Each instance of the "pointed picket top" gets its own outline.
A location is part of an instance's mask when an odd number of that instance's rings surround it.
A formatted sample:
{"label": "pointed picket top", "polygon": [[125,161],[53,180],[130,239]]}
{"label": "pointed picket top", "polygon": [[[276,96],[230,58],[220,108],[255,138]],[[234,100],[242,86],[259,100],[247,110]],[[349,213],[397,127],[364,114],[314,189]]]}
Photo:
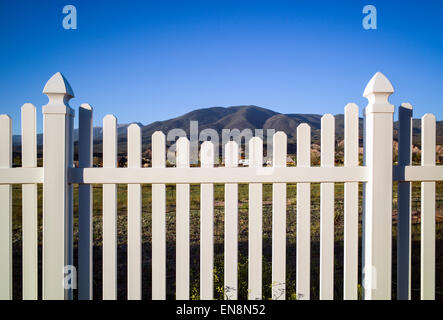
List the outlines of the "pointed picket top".
{"label": "pointed picket top", "polygon": [[260,137],[256,136],[252,137],[249,141],[249,151],[248,149],[249,155],[249,166],[252,167],[261,167],[263,163],[263,141]]}
{"label": "pointed picket top", "polygon": [[190,158],[189,141],[186,137],[181,137],[177,140],[176,145],[176,166],[179,167],[183,168],[185,167],[189,167]]}
{"label": "pointed picket top", "polygon": [[80,105],[80,108],[92,111],[92,109],[93,109],[91,105],[87,103],[84,103]]}
{"label": "pointed picket top", "polygon": [[238,146],[237,142],[233,141],[228,141],[225,145],[225,155],[224,153],[225,159],[225,167],[236,167],[238,166],[239,154]]}
{"label": "pointed picket top", "polygon": [[140,135],[141,127],[140,128],[139,124],[135,123],[131,123],[127,128],[128,135],[133,134]]}
{"label": "pointed picket top", "polygon": [[[103,119],[103,123],[108,122],[111,124],[116,127],[117,125],[117,117],[116,119],[115,115],[111,114],[107,114]],[[104,124],[103,125],[104,127]]]}
{"label": "pointed picket top", "polygon": [[156,140],[158,139],[160,141],[164,141],[165,139],[165,134],[161,131],[155,131],[152,135],[152,140]]}
{"label": "pointed picket top", "polygon": [[358,116],[358,111],[359,109],[357,104],[355,103],[349,103],[344,107],[345,114],[357,114]]}
{"label": "pointed picket top", "polygon": [[200,155],[201,167],[213,167],[214,161],[214,144],[210,141],[206,141],[202,143],[201,148]]}
{"label": "pointed picket top", "polygon": [[321,118],[321,122],[331,121],[335,121],[335,119],[333,115],[328,113],[329,114],[324,114]]}
{"label": "pointed picket top", "polygon": [[286,166],[287,154],[287,135],[282,131],[277,131],[273,136],[273,153],[272,166],[275,167],[284,167]]}
{"label": "pointed picket top", "polygon": [[394,89],[391,83],[387,78],[385,75],[380,72],[377,72],[372,78],[367,85],[364,91],[363,96],[367,98],[369,95],[374,94],[381,93],[390,94],[394,93]]}
{"label": "pointed picket top", "polygon": [[63,75],[59,72],[57,72],[49,79],[45,86],[42,92],[48,95],[51,94],[64,94],[70,98],[74,98],[74,93],[69,83]]}
{"label": "pointed picket top", "polygon": [[155,131],[152,135],[151,143],[152,157],[152,167],[157,168],[165,167],[166,156],[165,135],[162,131]]}
{"label": "pointed picket top", "polygon": [[33,110],[35,110],[35,106],[31,103],[24,103],[21,108],[21,111],[24,112],[26,111],[31,112]]}
{"label": "pointed picket top", "polygon": [[436,122],[436,118],[435,115],[434,115],[430,113],[427,113],[423,115],[421,119],[423,123],[424,122],[428,123]]}
{"label": "pointed picket top", "polygon": [[402,102],[401,107],[412,110],[413,108],[413,106],[409,103],[403,103]]}

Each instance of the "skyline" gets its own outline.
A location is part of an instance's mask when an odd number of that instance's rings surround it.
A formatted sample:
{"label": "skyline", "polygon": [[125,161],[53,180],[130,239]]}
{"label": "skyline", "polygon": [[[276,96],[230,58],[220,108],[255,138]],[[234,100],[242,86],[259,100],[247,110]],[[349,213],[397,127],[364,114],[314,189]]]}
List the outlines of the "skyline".
{"label": "skyline", "polygon": [[[394,1],[343,1],[339,3],[279,1],[219,1],[155,2],[75,1],[26,1],[0,3],[1,38],[0,111],[13,117],[13,134],[20,133],[20,107],[28,101],[38,108],[38,133],[42,130],[41,106],[47,104],[47,98],[42,92],[45,83],[55,72],[61,72],[71,84],[75,94],[69,105],[76,110],[81,103],[89,103],[94,109],[94,126],[101,126],[102,118],[109,113],[114,114],[120,123],[139,122],[146,124],[176,117],[193,110],[216,106],[255,105],[282,113],[343,113],[344,106],[351,101],[358,104],[361,117],[367,101],[362,95],[366,84],[377,71],[383,72],[393,84],[395,91],[389,101],[396,106],[409,101],[414,107],[414,119],[433,112],[438,120],[443,120],[443,112],[441,108],[443,75],[439,71],[443,66],[443,1],[407,1],[399,5]],[[362,26],[362,7],[372,3],[377,9],[377,30],[365,30]],[[63,30],[63,7],[69,3],[77,8],[78,30]]]}

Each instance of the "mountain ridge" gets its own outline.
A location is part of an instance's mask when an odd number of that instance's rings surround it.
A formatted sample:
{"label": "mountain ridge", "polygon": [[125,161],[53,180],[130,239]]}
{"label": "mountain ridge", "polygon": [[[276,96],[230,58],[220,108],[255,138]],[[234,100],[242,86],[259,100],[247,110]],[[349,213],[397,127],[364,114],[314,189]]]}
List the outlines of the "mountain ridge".
{"label": "mountain ridge", "polygon": [[[311,128],[312,143],[320,144],[321,119],[322,115],[316,114],[306,114],[300,113],[284,114],[265,108],[252,105],[243,105],[245,106],[213,107],[196,109],[177,117],[161,121],[157,121],[144,125],[139,122],[135,122],[141,127],[143,148],[149,147],[152,134],[156,131],[161,131],[166,134],[172,129],[178,128],[184,130],[189,137],[190,121],[198,121],[198,128],[199,132],[205,129],[214,129],[221,135],[222,129],[236,129],[243,130],[249,128],[252,130],[257,129],[265,129],[273,129],[276,131],[284,131],[288,137],[288,145],[296,143],[296,127],[302,123],[307,123]],[[119,153],[125,152],[126,145],[127,128],[131,123],[117,125],[117,131],[119,146]],[[335,114],[336,130],[336,140],[339,141],[343,139],[344,135],[344,114]],[[101,153],[102,131],[102,127],[93,127],[94,147],[94,154]],[[413,119],[413,144],[419,146],[420,144],[420,119]],[[443,121],[437,121],[437,145],[443,144]],[[20,135],[13,135],[14,151],[21,146],[21,139]],[[362,139],[363,118],[359,118],[360,138],[360,144]],[[38,134],[37,139],[37,143],[40,150],[42,145],[43,139],[42,134]],[[394,122],[394,140],[396,140],[398,129],[398,122]],[[74,141],[78,140],[78,129],[74,129]]]}

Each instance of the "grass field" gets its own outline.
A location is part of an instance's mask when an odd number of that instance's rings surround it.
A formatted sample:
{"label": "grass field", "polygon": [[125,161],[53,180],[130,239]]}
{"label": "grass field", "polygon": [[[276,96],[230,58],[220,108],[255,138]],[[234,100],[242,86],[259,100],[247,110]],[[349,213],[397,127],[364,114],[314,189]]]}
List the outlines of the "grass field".
{"label": "grass field", "polygon": [[[223,295],[224,189],[224,185],[216,185],[214,189],[215,210],[214,225],[215,260],[214,267],[215,298],[221,299]],[[191,298],[199,299],[199,250],[200,228],[199,210],[200,204],[200,185],[191,185],[190,241],[191,247]],[[263,297],[268,300],[271,295],[272,217],[272,185],[266,184],[263,188]],[[239,219],[238,223],[239,237],[239,298],[246,299],[247,296],[248,185],[239,185]],[[295,298],[296,185],[287,184],[287,299]],[[126,281],[127,199],[127,186],[118,184],[118,298],[126,299]],[[150,299],[151,295],[150,285],[151,281],[151,185],[142,185],[143,279],[143,298]],[[319,238],[320,184],[311,184],[311,299],[318,299],[319,288]],[[93,185],[94,275],[94,298],[101,299],[102,271],[102,189],[100,185]],[[166,189],[167,205],[166,225],[167,229],[167,297],[173,300],[175,288],[175,185],[168,185]],[[343,295],[343,184],[335,184],[335,299],[341,299]],[[412,225],[412,298],[419,298],[420,216],[420,183],[414,183],[412,190],[412,210],[413,214]],[[13,185],[13,235],[14,257],[14,298],[21,299],[21,190],[20,185]],[[437,265],[436,272],[437,298],[443,300],[443,183],[437,183]],[[396,224],[396,184],[394,184],[393,217],[393,297],[395,297]],[[78,186],[74,186],[74,226],[75,260],[78,240]],[[42,238],[42,191],[39,185],[38,195],[39,219],[39,243]],[[361,218],[361,194],[362,186],[360,183],[360,220]],[[41,247],[38,259],[41,259]]]}

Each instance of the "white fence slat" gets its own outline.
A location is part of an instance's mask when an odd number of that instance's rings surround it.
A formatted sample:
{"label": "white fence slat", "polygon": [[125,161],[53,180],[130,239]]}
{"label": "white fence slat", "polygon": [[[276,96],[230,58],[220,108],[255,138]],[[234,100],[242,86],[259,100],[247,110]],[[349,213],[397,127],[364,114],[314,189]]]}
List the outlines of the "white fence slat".
{"label": "white fence slat", "polygon": [[[248,252],[249,256],[248,265],[248,300],[262,300],[262,184],[252,183],[249,186],[249,216],[248,235],[249,239],[248,244]],[[263,161],[263,141],[258,137],[253,137],[249,142],[249,166],[258,169],[262,167]],[[259,174],[259,170],[256,172]]]}
{"label": "white fence slat", "polygon": [[[213,300],[213,256],[213,240],[214,210],[214,189],[213,184],[201,184],[200,215],[201,222],[200,227],[200,234],[201,238],[200,243],[200,300]],[[200,157],[201,163],[201,167],[213,167],[214,161],[214,143],[207,141],[201,145],[201,153]]]}
{"label": "white fence slat", "polygon": [[[435,182],[422,182],[421,185],[421,269],[421,300],[431,300],[435,299],[435,262],[436,264],[435,254]],[[422,129],[421,134],[422,139],[421,143],[422,147],[422,166],[435,166],[436,134],[436,120],[434,115],[430,114],[425,114],[422,118]]]}
{"label": "white fence slat", "polygon": [[[23,256],[22,260],[23,272],[23,300],[36,300],[38,297],[38,242],[37,197],[37,184],[22,184],[22,236]],[[36,129],[36,107],[29,103],[22,105],[21,113],[22,119],[22,168],[37,168],[37,152]]]}
{"label": "white fence slat", "polygon": [[[343,294],[344,300],[358,300],[358,243],[359,239],[358,230],[358,182],[345,183],[344,188],[344,290]],[[344,143],[344,163],[345,167],[355,167],[359,165],[359,122],[358,105],[351,103],[345,107]]]}
{"label": "white fence slat", "polygon": [[[92,267],[92,245],[93,241],[92,234],[92,186],[87,184],[80,184],[78,192],[78,206],[79,224],[78,253],[78,296],[79,300],[92,300],[92,286],[93,282]],[[92,107],[88,104],[82,104],[79,109],[79,132],[78,151],[79,167],[83,168],[92,166],[93,146],[93,133],[92,135],[93,126],[92,122],[93,118],[93,112]]]}
{"label": "white fence slat", "polygon": [[[406,300],[411,299],[411,198],[411,182],[398,182],[398,191],[397,189],[398,199],[397,242],[397,300]],[[412,106],[408,103],[403,103],[398,110],[398,120],[399,124],[398,135],[398,164],[407,166],[411,164],[412,156],[412,119],[413,113]]]}
{"label": "white fence slat", "polygon": [[[284,300],[286,296],[286,184],[282,183],[273,183],[272,218],[272,300]],[[280,131],[273,135],[273,167],[286,167],[287,149],[287,137],[285,133]]]}
{"label": "white fence slat", "polygon": [[[319,295],[321,300],[332,300],[334,297],[334,183],[321,183],[320,188],[320,293]],[[330,114],[326,114],[321,119],[321,166],[326,167],[334,167],[335,145],[335,118]]]}
{"label": "white fence slat", "polygon": [[[74,211],[73,205],[74,199],[73,188],[73,184],[68,182],[68,171],[74,167],[74,138],[73,134],[74,130],[74,125],[75,111],[72,109],[67,120],[67,131],[68,129],[67,137],[67,157],[66,161],[68,170],[67,170],[66,171],[65,181],[67,192],[67,207],[65,227],[65,243],[65,266],[74,266]],[[74,294],[72,285],[71,287],[65,290],[65,300],[73,300]]]}
{"label": "white fence slat", "polygon": [[[141,299],[141,279],[142,254],[141,247],[142,243],[141,234],[141,184],[129,184],[128,187],[128,268],[128,300],[137,300]],[[136,124],[131,124],[128,128],[128,167],[135,168],[141,167],[141,128]]]}
{"label": "white fence slat", "polygon": [[[224,296],[225,300],[237,300],[238,296],[238,184],[225,184],[225,232],[224,263]],[[238,144],[234,141],[229,141],[225,146],[225,167],[238,167]]]}
{"label": "white fence slat", "polygon": [[[117,296],[117,210],[116,184],[103,184],[103,300],[115,300]],[[106,115],[103,120],[103,168],[116,168],[117,164],[117,121],[114,115]]]}
{"label": "white fence slat", "polygon": [[[153,184],[152,187],[152,300],[162,300],[166,299],[166,189],[165,184]],[[165,158],[165,135],[160,131],[156,131],[152,136],[152,168],[164,168],[166,159]]]}
{"label": "white fence slat", "polygon": [[[8,300],[12,299],[12,186],[7,184],[5,185],[0,185],[0,269],[0,300]],[[11,168],[12,164],[12,119],[7,115],[0,115],[0,151],[0,168]]]}
{"label": "white fence slat", "polygon": [[[177,184],[176,189],[176,300],[189,300],[190,260],[189,231],[190,225],[189,221],[190,217],[190,197],[189,199],[190,188],[189,184]],[[177,140],[176,164],[178,168],[184,168],[189,167],[190,156],[189,151],[189,142],[187,138],[182,137]]]}
{"label": "white fence slat", "polygon": [[[297,196],[296,237],[296,294],[298,300],[310,300],[310,227],[310,183],[297,183]],[[309,167],[311,160],[310,152],[311,136],[311,131],[309,126],[305,122],[297,127],[297,167]]]}

